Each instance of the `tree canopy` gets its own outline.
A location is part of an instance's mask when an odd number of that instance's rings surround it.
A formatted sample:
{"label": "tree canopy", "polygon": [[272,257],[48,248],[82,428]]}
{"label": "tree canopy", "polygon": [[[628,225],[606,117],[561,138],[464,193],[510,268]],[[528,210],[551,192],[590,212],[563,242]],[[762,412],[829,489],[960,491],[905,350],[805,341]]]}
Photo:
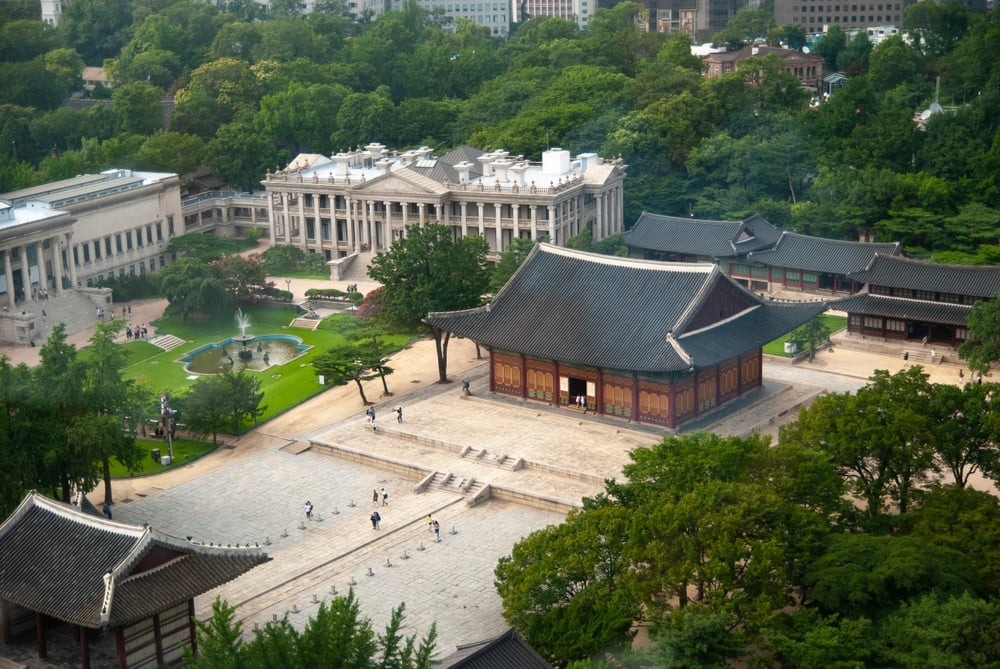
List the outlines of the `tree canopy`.
{"label": "tree canopy", "polygon": [[390,250],[374,257],[368,271],[370,277],[383,285],[379,295],[381,309],[378,318],[383,321],[413,327],[427,326],[435,340],[440,383],[447,382],[447,349],[450,333],[424,323],[427,313],[464,309],[480,305],[488,286],[489,278],[486,263],[487,244],[482,238],[474,236],[454,239],[451,228],[435,223],[429,223],[423,226],[415,225],[408,226],[403,237],[393,242]]}

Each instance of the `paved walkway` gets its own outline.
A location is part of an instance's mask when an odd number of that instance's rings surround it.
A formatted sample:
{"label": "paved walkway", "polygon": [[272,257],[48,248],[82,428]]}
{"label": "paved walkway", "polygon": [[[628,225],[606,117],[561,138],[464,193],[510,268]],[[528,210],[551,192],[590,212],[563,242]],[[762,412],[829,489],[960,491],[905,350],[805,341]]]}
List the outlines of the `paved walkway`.
{"label": "paved walkway", "polygon": [[[116,520],[149,524],[169,534],[217,544],[263,544],[273,561],[195,600],[199,618],[206,615],[216,595],[238,605],[246,631],[282,615],[301,626],[323,601],[354,586],[364,614],[381,630],[394,607],[405,601],[410,633],[424,634],[436,622],[440,656],[450,653],[456,645],[482,639],[505,629],[493,583],[493,568],[520,538],[535,530],[562,521],[565,509],[602,490],[604,478],[618,477],[631,449],[660,441],[662,430],[529,402],[490,397],[485,390],[487,367],[468,340],[453,339],[449,351],[450,378],[471,380],[472,397],[463,397],[459,383],[438,385],[433,341],[422,340],[393,357],[389,386],[394,395],[382,398],[380,381],[366,382],[365,393],[377,401],[379,431],[369,428],[356,388],[347,386],[330,389],[193,464],[159,475],[114,483]],[[797,407],[822,392],[855,390],[877,369],[898,370],[904,363],[900,354],[879,355],[839,349],[798,365],[765,362],[765,388],[696,426],[735,435],[758,431],[776,435],[778,424],[794,418]],[[371,528],[372,490],[389,491],[389,506],[377,508],[383,519],[378,531]],[[957,382],[957,366],[939,365],[930,370],[932,380]],[[438,543],[425,522],[428,513],[439,520],[442,540]],[[495,497],[471,505],[474,495],[490,485]],[[315,519],[306,522],[302,508],[307,498],[315,505]],[[67,666],[24,658],[32,668]],[[389,409],[401,404],[405,422],[398,424]],[[441,474],[423,490],[417,485],[436,471]],[[454,483],[462,481],[476,481],[469,494]],[[295,283],[292,291],[304,294],[304,284]],[[140,311],[145,322],[156,318]]]}

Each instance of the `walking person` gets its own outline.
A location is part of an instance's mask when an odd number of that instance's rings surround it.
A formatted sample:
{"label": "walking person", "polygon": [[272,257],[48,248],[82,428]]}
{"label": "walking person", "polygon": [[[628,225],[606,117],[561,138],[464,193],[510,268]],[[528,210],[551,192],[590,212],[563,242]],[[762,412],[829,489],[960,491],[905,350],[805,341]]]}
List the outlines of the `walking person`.
{"label": "walking person", "polygon": [[376,507],[377,506],[379,501],[379,494],[378,490],[374,489],[373,490],[373,503]]}
{"label": "walking person", "polygon": [[311,501],[307,501],[304,506],[304,510],[305,514],[307,520],[311,520],[313,510],[313,506]]}
{"label": "walking person", "polygon": [[372,529],[378,531],[381,518],[378,511],[374,511],[371,515],[370,519],[372,524]]}
{"label": "walking person", "polygon": [[433,520],[433,531],[435,535],[437,542],[440,542],[440,528],[438,520]]}
{"label": "walking person", "polygon": [[382,488],[382,506],[388,506],[388,492],[384,489],[386,488]]}
{"label": "walking person", "polygon": [[103,506],[103,512],[105,516],[109,519],[112,519],[112,508],[109,503],[105,503]]}
{"label": "walking person", "polygon": [[402,408],[401,406],[397,406],[393,409],[396,414],[397,419],[397,423],[401,424],[403,421],[402,412]]}

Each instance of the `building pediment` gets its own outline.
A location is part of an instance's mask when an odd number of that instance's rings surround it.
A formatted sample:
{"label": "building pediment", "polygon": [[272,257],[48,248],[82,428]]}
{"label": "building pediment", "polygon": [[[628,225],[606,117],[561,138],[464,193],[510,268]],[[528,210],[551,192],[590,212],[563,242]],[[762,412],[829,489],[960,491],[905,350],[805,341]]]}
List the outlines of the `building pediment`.
{"label": "building pediment", "polygon": [[367,196],[377,199],[382,197],[396,201],[410,197],[417,199],[437,199],[449,193],[449,189],[442,184],[408,169],[404,168],[380,175],[357,186],[354,190],[356,196],[363,197]]}

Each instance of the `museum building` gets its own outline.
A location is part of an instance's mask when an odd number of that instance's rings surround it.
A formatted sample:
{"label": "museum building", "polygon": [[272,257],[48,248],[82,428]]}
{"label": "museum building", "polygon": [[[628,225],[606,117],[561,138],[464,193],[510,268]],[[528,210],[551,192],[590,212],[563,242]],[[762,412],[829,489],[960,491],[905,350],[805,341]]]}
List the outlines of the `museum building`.
{"label": "museum building", "polygon": [[[540,163],[501,150],[486,152],[464,145],[438,158],[426,147],[401,153],[388,151],[382,144],[370,143],[362,149],[329,155],[301,154],[282,170],[268,174],[264,183],[268,196],[268,214],[272,244],[294,245],[304,251],[320,253],[335,266],[337,261],[369,263],[373,253],[388,250],[394,240],[403,237],[408,226],[436,222],[451,228],[456,239],[477,234],[488,243],[490,257],[496,260],[515,238],[543,239],[559,245],[589,227],[595,241],[623,231],[623,182],[626,168],[620,160],[607,160],[591,152],[572,157],[567,149],[553,148],[544,152]],[[341,272],[332,269],[332,279]]]}
{"label": "museum building", "polygon": [[468,310],[427,314],[426,322],[485,346],[490,352],[490,391],[500,394],[584,410],[672,428],[693,420],[762,385],[762,345],[792,331],[827,308],[825,302],[785,302],[762,299],[727,277],[715,263],[672,263],[586,253],[542,243],[535,247],[505,286],[488,305]]}

